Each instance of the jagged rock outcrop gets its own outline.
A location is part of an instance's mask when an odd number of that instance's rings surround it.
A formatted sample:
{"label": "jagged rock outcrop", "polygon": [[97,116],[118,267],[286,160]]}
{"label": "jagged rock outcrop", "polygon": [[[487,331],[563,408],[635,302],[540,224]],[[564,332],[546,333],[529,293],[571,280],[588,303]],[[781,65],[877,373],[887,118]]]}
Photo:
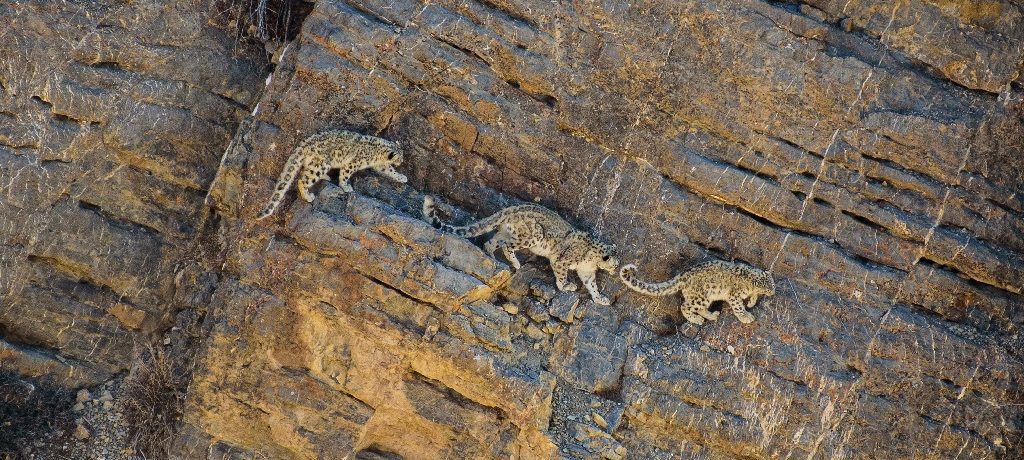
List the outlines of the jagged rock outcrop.
{"label": "jagged rock outcrop", "polygon": [[[5,308],[0,308],[0,333],[24,376],[68,372],[66,360],[74,358],[75,384],[98,382],[128,366],[131,335],[152,333],[171,312],[202,321],[201,344],[174,455],[196,457],[355,458],[1012,458],[1023,448],[1024,196],[1020,159],[1024,153],[1024,17],[1018,1],[883,2],[879,1],[569,3],[360,0],[317,2],[265,85],[259,59],[230,57],[230,40],[205,21],[211,8],[111,11],[105,18],[141,17],[189,30],[202,60],[180,49],[132,44],[118,32],[165,44],[153,21],[95,28],[104,21],[34,2],[6,8],[23,42],[0,50],[49,70],[16,78],[0,72],[9,124],[0,126],[6,192],[0,202],[3,232]],[[424,193],[442,197],[457,222],[519,202],[540,202],[611,243],[648,278],[665,278],[708,256],[739,260],[773,271],[779,290],[752,310],[758,321],[744,326],[729,314],[700,328],[682,322],[677,295],[658,300],[634,294],[603,273],[598,282],[616,303],[604,308],[577,294],[558,293],[544,261],[532,262],[516,273],[469,241],[433,229],[417,215]],[[363,172],[349,196],[325,182],[311,205],[290,195],[271,219],[255,221],[291,149],[306,136],[328,128],[353,129],[401,141],[406,147],[406,186]],[[67,15],[83,24],[71,62],[57,53],[67,49],[36,30],[47,15]],[[92,100],[92,79],[118,74],[109,93]],[[185,80],[175,93],[149,79]]]}

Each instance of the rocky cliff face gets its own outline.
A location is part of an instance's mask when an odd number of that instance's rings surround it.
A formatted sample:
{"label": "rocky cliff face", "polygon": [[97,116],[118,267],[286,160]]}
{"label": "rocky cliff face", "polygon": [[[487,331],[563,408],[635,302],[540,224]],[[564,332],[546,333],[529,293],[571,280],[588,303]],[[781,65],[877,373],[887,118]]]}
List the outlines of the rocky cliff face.
{"label": "rocky cliff face", "polygon": [[[1024,429],[1021,338],[1024,279],[1024,92],[1024,5],[1014,1],[647,2],[639,6],[592,2],[319,1],[268,75],[262,53],[238,48],[217,24],[211,2],[65,5],[24,1],[0,8],[14,23],[0,56],[27,65],[0,70],[2,261],[2,362],[27,378],[55,378],[67,388],[96,384],[126,371],[133,361],[132,344],[167,337],[171,353],[196,358],[183,417],[170,444],[175,457],[364,458],[1014,458]],[[435,230],[417,216],[424,193],[442,197],[455,221],[465,221],[519,202],[539,202],[612,244],[649,279],[663,279],[706,257],[740,260],[772,271],[779,289],[752,311],[758,322],[743,326],[731,314],[701,328],[686,324],[678,314],[679,296],[653,300],[630,292],[611,276],[598,277],[613,306],[595,306],[586,295],[559,293],[543,259],[514,272],[469,241]],[[291,149],[306,136],[328,128],[347,128],[398,140],[406,146],[406,186],[366,172],[355,179],[355,195],[324,182],[312,205],[289,196],[273,218],[255,222]]]}
{"label": "rocky cliff face", "polygon": [[265,62],[237,54],[233,38],[210,24],[209,2],[71,2],[22,1],[0,4],[0,19],[5,24],[0,45],[0,151],[0,170],[3,186],[0,202],[0,358],[25,376],[55,376],[69,386],[93,385],[129,368],[133,343],[167,323],[172,311],[177,260],[199,234],[198,221],[206,191],[217,170],[221,152],[259,94]]}
{"label": "rocky cliff face", "polygon": [[[0,187],[0,372],[33,379],[35,386],[0,383],[0,405],[15,405],[21,395],[16,388],[91,387],[128,372],[136,353],[173,322],[181,294],[180,261],[194,259],[193,242],[204,233],[199,227],[204,200],[226,145],[259,96],[266,69],[265,53],[251,51],[214,23],[212,1],[173,2],[156,0],[136,2],[104,1],[76,2],[22,1],[0,3]],[[0,452],[28,444],[11,433],[23,422],[4,420],[0,427]],[[35,410],[45,425],[52,414]],[[60,401],[68,414],[74,400]]]}

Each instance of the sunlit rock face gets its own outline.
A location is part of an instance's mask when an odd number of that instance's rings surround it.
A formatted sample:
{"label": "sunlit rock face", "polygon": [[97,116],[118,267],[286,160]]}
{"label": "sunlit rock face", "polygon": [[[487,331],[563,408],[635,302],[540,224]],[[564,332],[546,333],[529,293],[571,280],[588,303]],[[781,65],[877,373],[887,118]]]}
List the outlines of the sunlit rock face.
{"label": "sunlit rock face", "polygon": [[[241,58],[199,9],[109,13],[121,25],[93,31],[80,11],[32,3],[0,11],[18,19],[68,14],[83,22],[72,56],[34,20],[22,19],[18,43],[0,43],[0,51],[51,71],[32,73],[0,68],[1,134],[3,294],[0,334],[26,376],[63,372],[68,358],[76,359],[76,384],[99,382],[131,364],[131,338],[160,330],[173,312],[202,324],[183,423],[172,441],[175,456],[190,458],[1012,458],[1022,447],[1024,271],[1024,94],[1021,87],[1024,17],[1015,2],[696,2],[481,2],[319,1],[267,79],[259,57]],[[586,295],[558,293],[546,261],[532,258],[519,272],[480,250],[481,244],[435,230],[418,215],[424,194],[439,197],[454,222],[465,222],[522,202],[538,202],[615,246],[622,263],[637,263],[644,278],[663,280],[708,257],[742,261],[773,272],[777,290],[751,310],[757,321],[742,325],[730,312],[699,328],[681,319],[679,296],[645,298],[603,273],[597,282],[614,305],[596,306]],[[324,181],[311,205],[290,193],[271,219],[256,221],[290,152],[306,136],[331,128],[351,129],[402,142],[404,186],[367,171],[356,176],[354,195]],[[131,31],[188,58],[147,60],[146,44],[89,45],[95,39]],[[157,18],[195,33],[166,38],[139,18]],[[146,93],[163,79],[180,83],[183,93]]]}

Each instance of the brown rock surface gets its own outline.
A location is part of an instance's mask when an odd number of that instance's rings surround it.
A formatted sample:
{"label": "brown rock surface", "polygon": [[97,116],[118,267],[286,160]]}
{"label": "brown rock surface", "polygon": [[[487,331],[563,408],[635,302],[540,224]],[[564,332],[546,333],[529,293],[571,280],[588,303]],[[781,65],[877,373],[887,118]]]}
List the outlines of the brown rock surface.
{"label": "brown rock surface", "polygon": [[19,1],[0,4],[0,62],[0,152],[0,302],[0,364],[30,376],[50,376],[71,387],[97,383],[129,368],[134,343],[147,343],[146,335],[171,320],[174,276],[179,258],[198,234],[197,224],[206,190],[217,169],[219,157],[259,92],[264,63],[259,54],[246,57],[232,38],[210,23],[211,1],[197,0],[185,2],[149,1],[127,3],[118,1],[76,2]]}
{"label": "brown rock surface", "polygon": [[[28,1],[0,7],[0,17],[14,18],[16,39],[0,45],[0,57],[32,64],[0,69],[0,182],[8,185],[0,200],[0,357],[24,376],[66,375],[69,388],[100,382],[130,366],[132,345],[166,329],[173,314],[202,326],[194,349],[172,330],[172,350],[198,358],[172,455],[182,458],[712,458],[1014,458],[1023,447],[1024,305],[1024,122],[1022,5],[1014,1],[645,2],[641,3],[318,1],[268,80],[256,52],[238,52],[212,19],[208,2],[64,5]],[[458,222],[520,202],[539,202],[617,246],[623,263],[638,263],[644,277],[663,279],[708,256],[739,260],[773,271],[779,291],[752,310],[757,322],[743,326],[730,315],[699,328],[680,319],[678,295],[656,300],[632,293],[604,273],[598,284],[616,302],[608,308],[558,293],[545,261],[534,260],[515,273],[468,240],[441,233],[417,217],[424,192],[443,198]],[[398,140],[406,147],[406,186],[362,172],[351,195],[326,182],[311,205],[290,194],[273,218],[255,222],[291,149],[306,136],[328,128],[349,128]]]}

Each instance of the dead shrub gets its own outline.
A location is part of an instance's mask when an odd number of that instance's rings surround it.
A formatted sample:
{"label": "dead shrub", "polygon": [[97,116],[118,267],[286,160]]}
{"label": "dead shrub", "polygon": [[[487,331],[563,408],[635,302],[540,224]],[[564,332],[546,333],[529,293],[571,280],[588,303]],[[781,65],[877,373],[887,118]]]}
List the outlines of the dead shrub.
{"label": "dead shrub", "polygon": [[303,20],[313,8],[313,3],[302,0],[221,0],[218,4],[219,18],[224,26],[234,33],[236,39],[249,39],[261,42],[281,42],[292,39],[297,35]]}
{"label": "dead shrub", "polygon": [[133,367],[122,383],[123,417],[129,429],[129,444],[137,454],[147,459],[159,459],[168,458],[171,441],[183,412],[188,383],[191,376],[191,369],[183,369],[181,365],[176,366],[163,349],[149,345],[140,354]]}

